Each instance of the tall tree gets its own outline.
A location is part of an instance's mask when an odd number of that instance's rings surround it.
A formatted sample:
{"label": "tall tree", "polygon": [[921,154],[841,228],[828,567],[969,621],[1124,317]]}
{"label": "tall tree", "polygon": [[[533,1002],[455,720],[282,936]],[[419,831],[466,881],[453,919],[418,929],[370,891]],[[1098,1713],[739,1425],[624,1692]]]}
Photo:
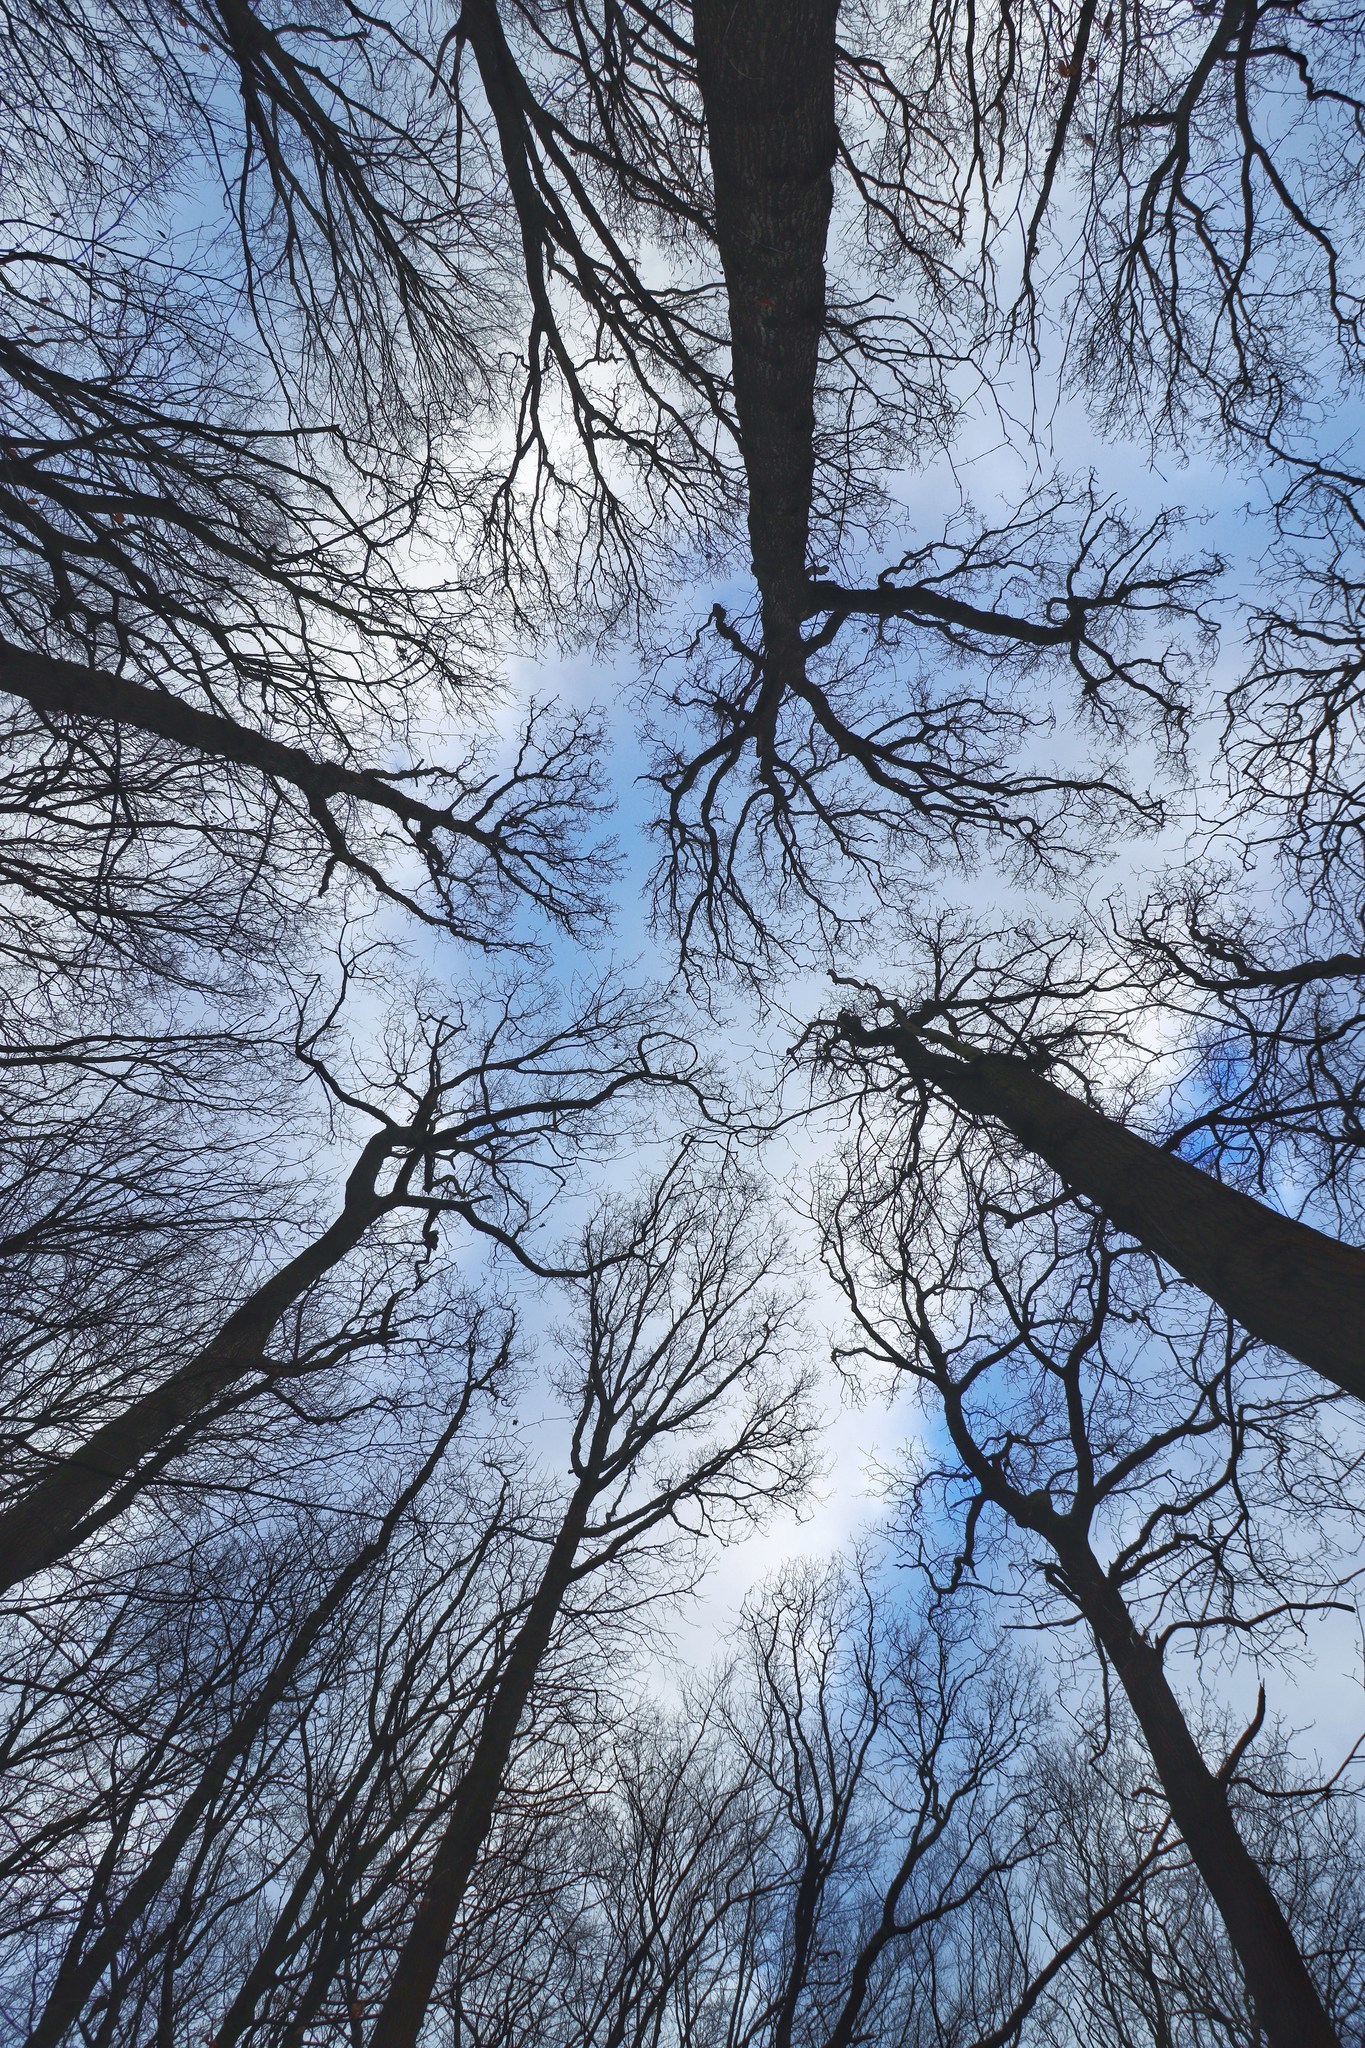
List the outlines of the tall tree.
{"label": "tall tree", "polygon": [[450,1797],[449,1811],[370,2038],[377,2048],[410,2048],[419,2035],[453,1928],[496,1808],[518,1732],[554,1636],[599,1575],[631,1567],[638,1587],[648,1549],[673,1535],[750,1519],[765,1502],[791,1494],[805,1456],[801,1382],[783,1376],[785,1305],[770,1290],[770,1256],[749,1188],[694,1169],[684,1158],[631,1213],[592,1228],[576,1345],[564,1386],[570,1402],[570,1488],[547,1538],[544,1562],[488,1702],[469,1762]]}
{"label": "tall tree", "polygon": [[[165,1345],[143,1390],[129,1399],[120,1385],[83,1389],[82,1410],[58,1415],[19,1411],[15,1436],[48,1434],[40,1456],[23,1460],[0,1518],[7,1537],[5,1583],[11,1585],[62,1558],[129,1506],[196,1437],[206,1418],[289,1381],[325,1373],[359,1352],[380,1353],[390,1341],[397,1296],[382,1285],[363,1291],[356,1309],[311,1330],[306,1310],[385,1219],[420,1218],[426,1254],[435,1250],[444,1218],[511,1250],[533,1269],[539,1264],[517,1218],[534,1201],[535,1172],[557,1172],[567,1153],[590,1138],[593,1122],[636,1086],[669,1085],[670,1060],[655,1028],[652,1045],[634,1005],[601,991],[578,1017],[561,1026],[511,1005],[485,1019],[432,1018],[391,1077],[389,1098],[367,1102],[326,1071],[315,1039],[310,1052],[343,1106],[376,1126],[349,1172],[340,1209],[321,1231],[249,1289],[222,1321],[176,1352],[179,1332],[166,1316]],[[399,1240],[390,1258],[412,1257],[412,1245]],[[545,1026],[537,1041],[525,1027]]]}
{"label": "tall tree", "polygon": [[911,1375],[932,1395],[946,1430],[950,1461],[926,1474],[920,1493],[925,1552],[933,1552],[936,1491],[951,1514],[946,1585],[989,1572],[986,1553],[993,1520],[1018,1534],[1022,1565],[1084,1621],[1141,1729],[1176,1825],[1217,1906],[1268,2040],[1338,2039],[1273,1887],[1240,1836],[1228,1786],[1265,1708],[1218,1766],[1202,1757],[1164,1660],[1182,1637],[1203,1644],[1225,1629],[1256,1631],[1335,1597],[1331,1570],[1300,1572],[1257,1527],[1280,1512],[1279,1473],[1297,1440],[1321,1476],[1327,1514],[1333,1466],[1345,1486],[1336,1512],[1350,1516],[1352,1451],[1330,1452],[1313,1403],[1241,1385],[1241,1356],[1225,1327],[1152,1280],[1149,1261],[1115,1247],[1102,1224],[1077,1213],[1064,1197],[1027,1187],[980,1149],[934,1174],[927,1139],[918,1171],[877,1141],[875,1114],[845,1182],[831,1186],[827,1220],[828,1256],[858,1325],[857,1354]]}

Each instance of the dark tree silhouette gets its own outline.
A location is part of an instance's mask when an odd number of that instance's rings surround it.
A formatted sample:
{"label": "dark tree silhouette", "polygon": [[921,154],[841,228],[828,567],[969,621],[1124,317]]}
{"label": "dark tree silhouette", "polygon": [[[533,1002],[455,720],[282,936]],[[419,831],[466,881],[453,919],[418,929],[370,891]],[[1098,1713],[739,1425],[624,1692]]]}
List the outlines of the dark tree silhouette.
{"label": "dark tree silhouette", "polygon": [[[1351,442],[1362,362],[1361,24],[1351,4],[816,0],[441,0],[372,12],[345,0],[18,0],[0,52],[0,1369],[6,1720],[0,1732],[0,2026],[45,2048],[308,2048],[309,2042],[725,2048],[1001,2048],[1018,2041],[1329,2043],[1360,2031],[1361,1937],[1347,1777],[1308,1788],[1262,1706],[1239,1732],[1171,1647],[1268,1653],[1344,1593],[1364,1366],[1360,713],[1365,485]],[[759,1186],[729,1149],[770,1134],[749,1036],[814,1001],[789,964],[859,991],[801,1041],[859,1139],[819,1197],[827,1254],[868,1357],[917,1383],[933,1417],[895,1539],[905,1568],[787,1571],[749,1602],[720,1672],[659,1703],[636,1652],[658,1603],[700,1576],[715,1539],[797,1498],[812,1434]],[[625,642],[643,713],[659,860],[652,901],[683,986],[628,995],[579,949],[607,924],[617,870],[598,834],[625,703],[594,710],[509,689],[517,658]],[[1165,478],[1255,477],[1255,575],[1189,545]],[[1077,875],[1156,824],[1186,834],[1180,872],[1145,874],[1099,923]],[[958,961],[930,877],[975,872],[981,925]],[[604,1196],[632,1147],[676,1159],[638,1202]],[[752,1005],[708,1065],[692,997]],[[1045,1630],[1037,1675],[1005,1655],[1000,1611]],[[1104,474],[1116,450],[1144,503],[1128,510]],[[1069,1740],[1043,1702],[1064,1681],[1077,1716]],[[1093,1645],[1099,1698],[1057,1644]]]}
{"label": "dark tree silhouette", "polygon": [[991,1520],[1018,1534],[1026,1564],[1087,1627],[1141,1729],[1177,1829],[1218,1907],[1262,2027],[1271,2041],[1338,2038],[1272,1886],[1239,1834],[1228,1786],[1264,1715],[1265,1704],[1219,1766],[1205,1761],[1163,1662],[1168,1645],[1184,1636],[1202,1644],[1223,1630],[1254,1632],[1334,1597],[1330,1571],[1301,1573],[1260,1526],[1282,1506],[1279,1475],[1294,1458],[1296,1440],[1321,1476],[1325,1512],[1336,1466],[1339,1512],[1352,1513],[1353,1448],[1329,1452],[1311,1400],[1244,1382],[1245,1344],[1153,1277],[1149,1259],[1113,1244],[1106,1227],[989,1153],[959,1142],[935,1163],[932,1130],[912,1110],[883,1131],[875,1097],[868,1102],[867,1143],[829,1194],[827,1242],[831,1268],[845,1291],[860,1334],[854,1353],[913,1376],[933,1399],[943,1418],[951,1460],[923,1489],[925,1543],[933,1546],[930,1496],[941,1487],[959,1533],[945,1585],[982,1573]]}
{"label": "dark tree silhouette", "polygon": [[1220,1304],[1252,1336],[1278,1346],[1360,1399],[1365,1392],[1365,1251],[1337,1240],[1222,1182],[1092,1108],[1016,1057],[978,1050],[900,1013],[891,1024],[869,1026],[850,1013],[839,1020],[839,1038],[861,1054],[889,1054],[904,1072],[946,1096],[969,1115],[998,1125],[1055,1171],[1061,1181]]}
{"label": "dark tree silhouette", "polygon": [[588,1274],[565,1390],[569,1400],[571,1489],[548,1539],[544,1563],[487,1705],[468,1765],[451,1795],[450,1810],[370,2038],[380,2048],[416,2042],[463,1899],[494,1814],[517,1733],[556,1630],[597,1575],[631,1562],[638,1577],[643,1549],[675,1530],[696,1532],[753,1517],[763,1503],[792,1493],[805,1455],[800,1382],[781,1375],[786,1309],[771,1292],[761,1213],[753,1215],[751,1189],[694,1172],[684,1159],[636,1208],[619,1218],[605,1217],[590,1231],[583,1261]]}

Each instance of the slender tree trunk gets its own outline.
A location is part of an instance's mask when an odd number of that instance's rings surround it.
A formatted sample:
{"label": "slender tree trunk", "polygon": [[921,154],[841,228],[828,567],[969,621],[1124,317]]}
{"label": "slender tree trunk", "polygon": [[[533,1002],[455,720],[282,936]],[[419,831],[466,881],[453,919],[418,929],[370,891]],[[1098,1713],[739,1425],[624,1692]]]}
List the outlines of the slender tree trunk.
{"label": "slender tree trunk", "polygon": [[232,2048],[254,2021],[258,2005],[269,1992],[298,1937],[298,1922],[348,1808],[346,1803],[339,1799],[331,1810],[322,1833],[322,1840],[311,1849],[282,1908],[278,1911],[267,1938],[214,2033],[214,2048]]}
{"label": "slender tree trunk", "polygon": [[[1032,1976],[1007,2014],[998,2024],[972,2041],[971,2048],[1016,2048],[1023,2023],[1046,1989],[1069,1963],[1122,1908],[1162,1852],[1160,1836],[1136,1868],[1128,1871],[1087,1919]],[[857,1955],[838,2017],[824,2039],[823,2048],[853,2048],[868,2035],[863,2013],[876,1964],[887,1948],[902,1938],[897,1916],[901,1882],[911,1866],[905,1866],[886,1896],[881,1922]]]}
{"label": "slender tree trunk", "polygon": [[1220,1182],[1084,1104],[1016,1059],[996,1055],[956,1058],[935,1052],[907,1028],[869,1029],[848,1017],[841,1024],[852,1045],[884,1047],[970,1114],[1002,1123],[1025,1147],[1047,1162],[1068,1186],[1097,1205],[1117,1224],[1221,1305],[1249,1333],[1280,1348],[1357,1397],[1365,1398],[1365,1250],[1336,1240]]}
{"label": "slender tree trunk", "polygon": [[765,652],[771,680],[781,685],[799,659],[800,625],[807,610],[806,561],[814,474],[815,382],[825,311],[825,249],[832,203],[832,171],[837,145],[834,84],[836,0],[695,0],[693,15],[698,73],[713,175],[717,237],[728,293],[735,402],[749,494],[749,530],[754,571],[762,598]]}
{"label": "slender tree trunk", "polygon": [[[213,2048],[230,2048],[256,2024],[257,2009],[274,1985],[284,1964],[321,1928],[323,1932],[311,1971],[280,2039],[283,2048],[306,2033],[326,1997],[342,1957],[343,1945],[330,1928],[325,1882],[331,1876],[327,1861],[346,1822],[352,1817],[369,1772],[355,1775],[330,1808],[265,1942],[214,2033]],[[342,1861],[336,1882],[341,1890],[357,1882],[377,1856],[381,1843],[350,1848]],[[411,1789],[388,1811],[389,1835],[399,1829],[418,1803],[416,1793]],[[383,1869],[392,1877],[403,1858],[395,1855]],[[309,1912],[304,1911],[316,1886],[319,1894]]]}
{"label": "slender tree trunk", "polygon": [[348,1902],[343,1895],[337,1902],[335,1910],[323,1916],[321,1936],[307,1982],[278,2039],[279,2048],[305,2048],[312,2028],[346,1962],[361,1921],[353,1902]]}
{"label": "slender tree trunk", "polygon": [[590,1475],[575,1487],[538,1585],[488,1709],[471,1761],[455,1789],[451,1810],[389,1990],[370,2037],[370,2048],[414,2048],[457,1916],[495,1812],[515,1737],[572,1578],[575,1557],[596,1488]]}
{"label": "slender tree trunk", "polygon": [[0,1592],[58,1561],[83,1540],[85,1519],[176,1431],[184,1429],[236,1380],[265,1364],[265,1347],[278,1321],[304,1293],[354,1249],[388,1204],[375,1185],[393,1146],[389,1134],[381,1132],[366,1145],[348,1181],[342,1210],[326,1230],[258,1287],[192,1359],[95,1431],[75,1450],[59,1458],[49,1471],[0,1514]]}
{"label": "slender tree trunk", "polygon": [[[392,1729],[385,1720],[373,1736],[369,1752],[333,1802],[314,1835],[287,1899],[277,1914],[266,1939],[214,2033],[214,2048],[231,2048],[256,2022],[256,2010],[274,1985],[284,1964],[327,1919],[324,1882],[337,1840],[356,1813],[367,1787],[383,1765],[385,1747],[392,1739]],[[352,1844],[342,1859],[337,1882],[343,1889],[357,1884],[409,1818],[414,1817],[455,1740],[452,1729],[427,1757],[420,1773],[404,1776],[402,1793],[392,1792],[386,1802],[386,1831],[382,1840]],[[312,2022],[314,2006],[320,2006],[330,1986],[330,1977],[317,1961],[289,2021],[289,2038]],[[410,1845],[394,1852],[381,1867],[389,1880],[409,1854]],[[315,1887],[319,1895],[310,1911],[304,1910]]]}
{"label": "slender tree trunk", "polygon": [[[370,1730],[368,1748],[312,1833],[293,1885],[251,1967],[214,2032],[214,2048],[229,2048],[256,2025],[257,2008],[270,1992],[286,1962],[321,1928],[320,1952],[328,1947],[328,1884],[341,1893],[357,1891],[372,1862],[380,1862],[382,1876],[369,1892],[372,1899],[411,1856],[412,1842],[402,1838],[406,1822],[417,1816],[459,1740],[463,1714],[450,1714],[440,1740],[424,1747],[424,1760],[417,1771],[403,1770],[399,1761],[401,1713],[395,1714],[396,1701],[415,1677],[422,1654],[420,1639],[392,1675],[388,1705]],[[457,1581],[446,1585],[447,1614],[459,1605],[478,1578],[488,1550],[503,1522],[500,1509],[486,1525],[478,1543],[462,1562]],[[314,1982],[320,1975],[317,1957],[307,1984],[288,2019],[291,2034],[303,2020],[311,2025]],[[383,1806],[384,1833],[367,1841],[361,1824],[366,1798]],[[462,1422],[475,1389],[470,1381],[454,1422]],[[336,1865],[333,1852],[347,1828],[353,1836]],[[496,1367],[506,1364],[510,1330],[499,1352]],[[318,2005],[331,1985],[324,1975],[318,1985]],[[316,1888],[317,1896],[310,1910],[304,1911]]]}
{"label": "slender tree trunk", "polygon": [[1048,1533],[1071,1594],[1114,1669],[1145,1738],[1176,1825],[1220,1913],[1271,2048],[1342,2048],[1292,1934],[1265,1876],[1240,1837],[1223,1784],[1204,1762],[1166,1677],[1161,1658],[1136,1627],[1125,1604],[1086,1542]]}
{"label": "slender tree trunk", "polygon": [[792,1954],[780,2004],[776,2012],[772,2036],[773,2048],[791,2048],[800,1997],[807,1984],[818,1907],[827,1872],[817,1843],[813,1839],[807,1841],[801,1877],[793,1907],[791,1939]]}
{"label": "slender tree trunk", "polygon": [[353,1589],[384,1554],[406,1510],[432,1476],[467,1410],[467,1400],[441,1434],[439,1441],[383,1519],[374,1538],[353,1556],[294,1634],[257,1696],[214,1748],[198,1780],[116,1906],[99,1912],[99,1938],[85,1944],[79,1932],[68,1946],[45,2006],[27,2041],[27,2048],[53,2048],[75,2021],[133,1925],[169,1879],[179,1857],[223,1789],[231,1769],[257,1739],[309,1653]]}

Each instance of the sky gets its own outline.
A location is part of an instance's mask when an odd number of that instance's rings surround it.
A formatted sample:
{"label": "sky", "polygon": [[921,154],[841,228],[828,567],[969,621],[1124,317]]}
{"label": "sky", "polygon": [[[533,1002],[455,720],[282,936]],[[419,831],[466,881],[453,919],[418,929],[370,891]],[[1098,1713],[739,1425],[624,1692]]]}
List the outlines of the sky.
{"label": "sky", "polygon": [[[1257,600],[1270,531],[1262,516],[1265,494],[1253,472],[1237,474],[1197,449],[1156,469],[1143,445],[1101,436],[1075,402],[1059,399],[1036,433],[1005,446],[990,419],[969,420],[952,460],[893,480],[909,526],[898,547],[931,538],[968,498],[988,517],[1017,500],[1056,463],[1076,478],[1090,472],[1137,522],[1172,504],[1190,509],[1189,550],[1217,552],[1228,565],[1218,591],[1226,624],[1219,647],[1193,677],[1196,705],[1185,784],[1172,786],[1168,824],[1159,832],[1114,839],[1093,869],[1073,880],[1075,897],[1101,920],[1111,897],[1139,897],[1208,838],[1196,815],[1219,780],[1223,693],[1236,678],[1242,653],[1235,604]],[[790,1563],[833,1559],[883,1526],[886,1477],[919,1442],[925,1419],[904,1393],[875,1383],[856,1388],[827,1361],[846,1326],[844,1308],[821,1266],[812,1227],[804,1218],[811,1173],[838,1133],[818,1122],[784,1129],[767,1148],[764,1167],[778,1208],[788,1213],[798,1280],[806,1297],[811,1352],[821,1362],[821,1469],[807,1501],[714,1555],[699,1592],[686,1603],[660,1605],[653,1646],[657,1671],[683,1675],[721,1655],[745,1604]],[[638,727],[639,658],[627,639],[603,652],[510,658],[508,676],[513,700],[550,695],[605,712],[615,830],[622,858],[609,949],[614,960],[645,976],[667,981],[674,966],[672,945],[651,914],[649,883],[657,850],[649,829],[658,805]],[[1365,1724],[1365,1662],[1359,1616],[1337,1613],[1306,1624],[1300,1654],[1265,1670],[1239,1655],[1204,1667],[1201,1684],[1236,1722],[1250,1718],[1258,1676],[1267,1677],[1272,1714],[1293,1730],[1299,1755],[1331,1770],[1352,1750]],[[804,1021],[830,1007],[829,983],[818,967],[789,974],[762,1015],[737,988],[725,992],[719,1045],[740,1086],[775,1071]],[[987,922],[1059,915],[1057,899],[1011,882],[985,864],[974,873],[946,871],[925,879],[925,900],[950,902]],[[744,586],[704,584],[675,594],[668,613],[700,622],[718,596],[732,606],[745,600]],[[860,951],[858,973],[896,985],[895,941],[880,958]],[[1058,701],[1055,758],[1074,745],[1069,704]],[[561,973],[581,970],[582,950],[560,940],[554,952]],[[1172,1044],[1170,1020],[1153,1019],[1153,1054]]]}

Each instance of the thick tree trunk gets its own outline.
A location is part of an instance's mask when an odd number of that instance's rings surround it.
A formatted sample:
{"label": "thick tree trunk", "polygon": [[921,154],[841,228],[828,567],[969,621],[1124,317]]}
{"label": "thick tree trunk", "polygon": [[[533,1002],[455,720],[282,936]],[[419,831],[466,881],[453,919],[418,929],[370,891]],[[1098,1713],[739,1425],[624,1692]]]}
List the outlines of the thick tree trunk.
{"label": "thick tree trunk", "polygon": [[828,1872],[818,1842],[809,1838],[806,1846],[801,1877],[793,1905],[790,1938],[790,1956],[785,1985],[775,2018],[772,2035],[772,2048],[792,2048],[795,2023],[803,1992],[807,1987],[819,1905]]}
{"label": "thick tree trunk", "polygon": [[815,382],[825,310],[825,257],[836,143],[834,77],[837,0],[695,0],[693,15],[698,72],[713,176],[717,237],[728,293],[735,402],[749,494],[749,529],[754,572],[761,593],[766,661],[777,682],[798,661],[801,621],[807,611],[806,562],[814,473]]}
{"label": "thick tree trunk", "polygon": [[280,1319],[308,1289],[353,1250],[388,1203],[376,1190],[376,1180],[392,1148],[390,1137],[381,1133],[366,1146],[349,1180],[342,1211],[322,1234],[272,1275],[239,1306],[197,1355],[94,1432],[75,1450],[60,1457],[46,1474],[0,1514],[0,1592],[58,1561],[85,1538],[87,1517],[117,1489],[135,1480],[139,1468],[170,1438],[185,1428],[240,1377],[266,1366],[266,1344]]}
{"label": "thick tree trunk", "polygon": [[1144,1735],[1176,1825],[1220,1913],[1271,2048],[1342,2048],[1266,1877],[1240,1838],[1223,1783],[1206,1765],[1167,1680],[1160,1656],[1135,1627],[1128,1609],[1085,1542],[1051,1539],[1072,1595],[1113,1668]]}
{"label": "thick tree trunk", "polygon": [[907,1028],[870,1029],[845,1017],[842,1032],[852,1045],[883,1048],[969,1113],[998,1122],[1057,1172],[1064,1182],[1226,1309],[1245,1330],[1290,1354],[1354,1395],[1365,1399],[1365,1250],[1336,1240],[1274,1210],[1130,1132],[1014,1059],[996,1055],[959,1058],[938,1054]]}
{"label": "thick tree trunk", "polygon": [[573,1574],[574,1561],[596,1487],[590,1477],[575,1488],[541,1577],[489,1707],[470,1762],[454,1792],[451,1811],[386,1998],[370,2037],[370,2048],[415,2048],[452,1930],[492,1821],[516,1735]]}

